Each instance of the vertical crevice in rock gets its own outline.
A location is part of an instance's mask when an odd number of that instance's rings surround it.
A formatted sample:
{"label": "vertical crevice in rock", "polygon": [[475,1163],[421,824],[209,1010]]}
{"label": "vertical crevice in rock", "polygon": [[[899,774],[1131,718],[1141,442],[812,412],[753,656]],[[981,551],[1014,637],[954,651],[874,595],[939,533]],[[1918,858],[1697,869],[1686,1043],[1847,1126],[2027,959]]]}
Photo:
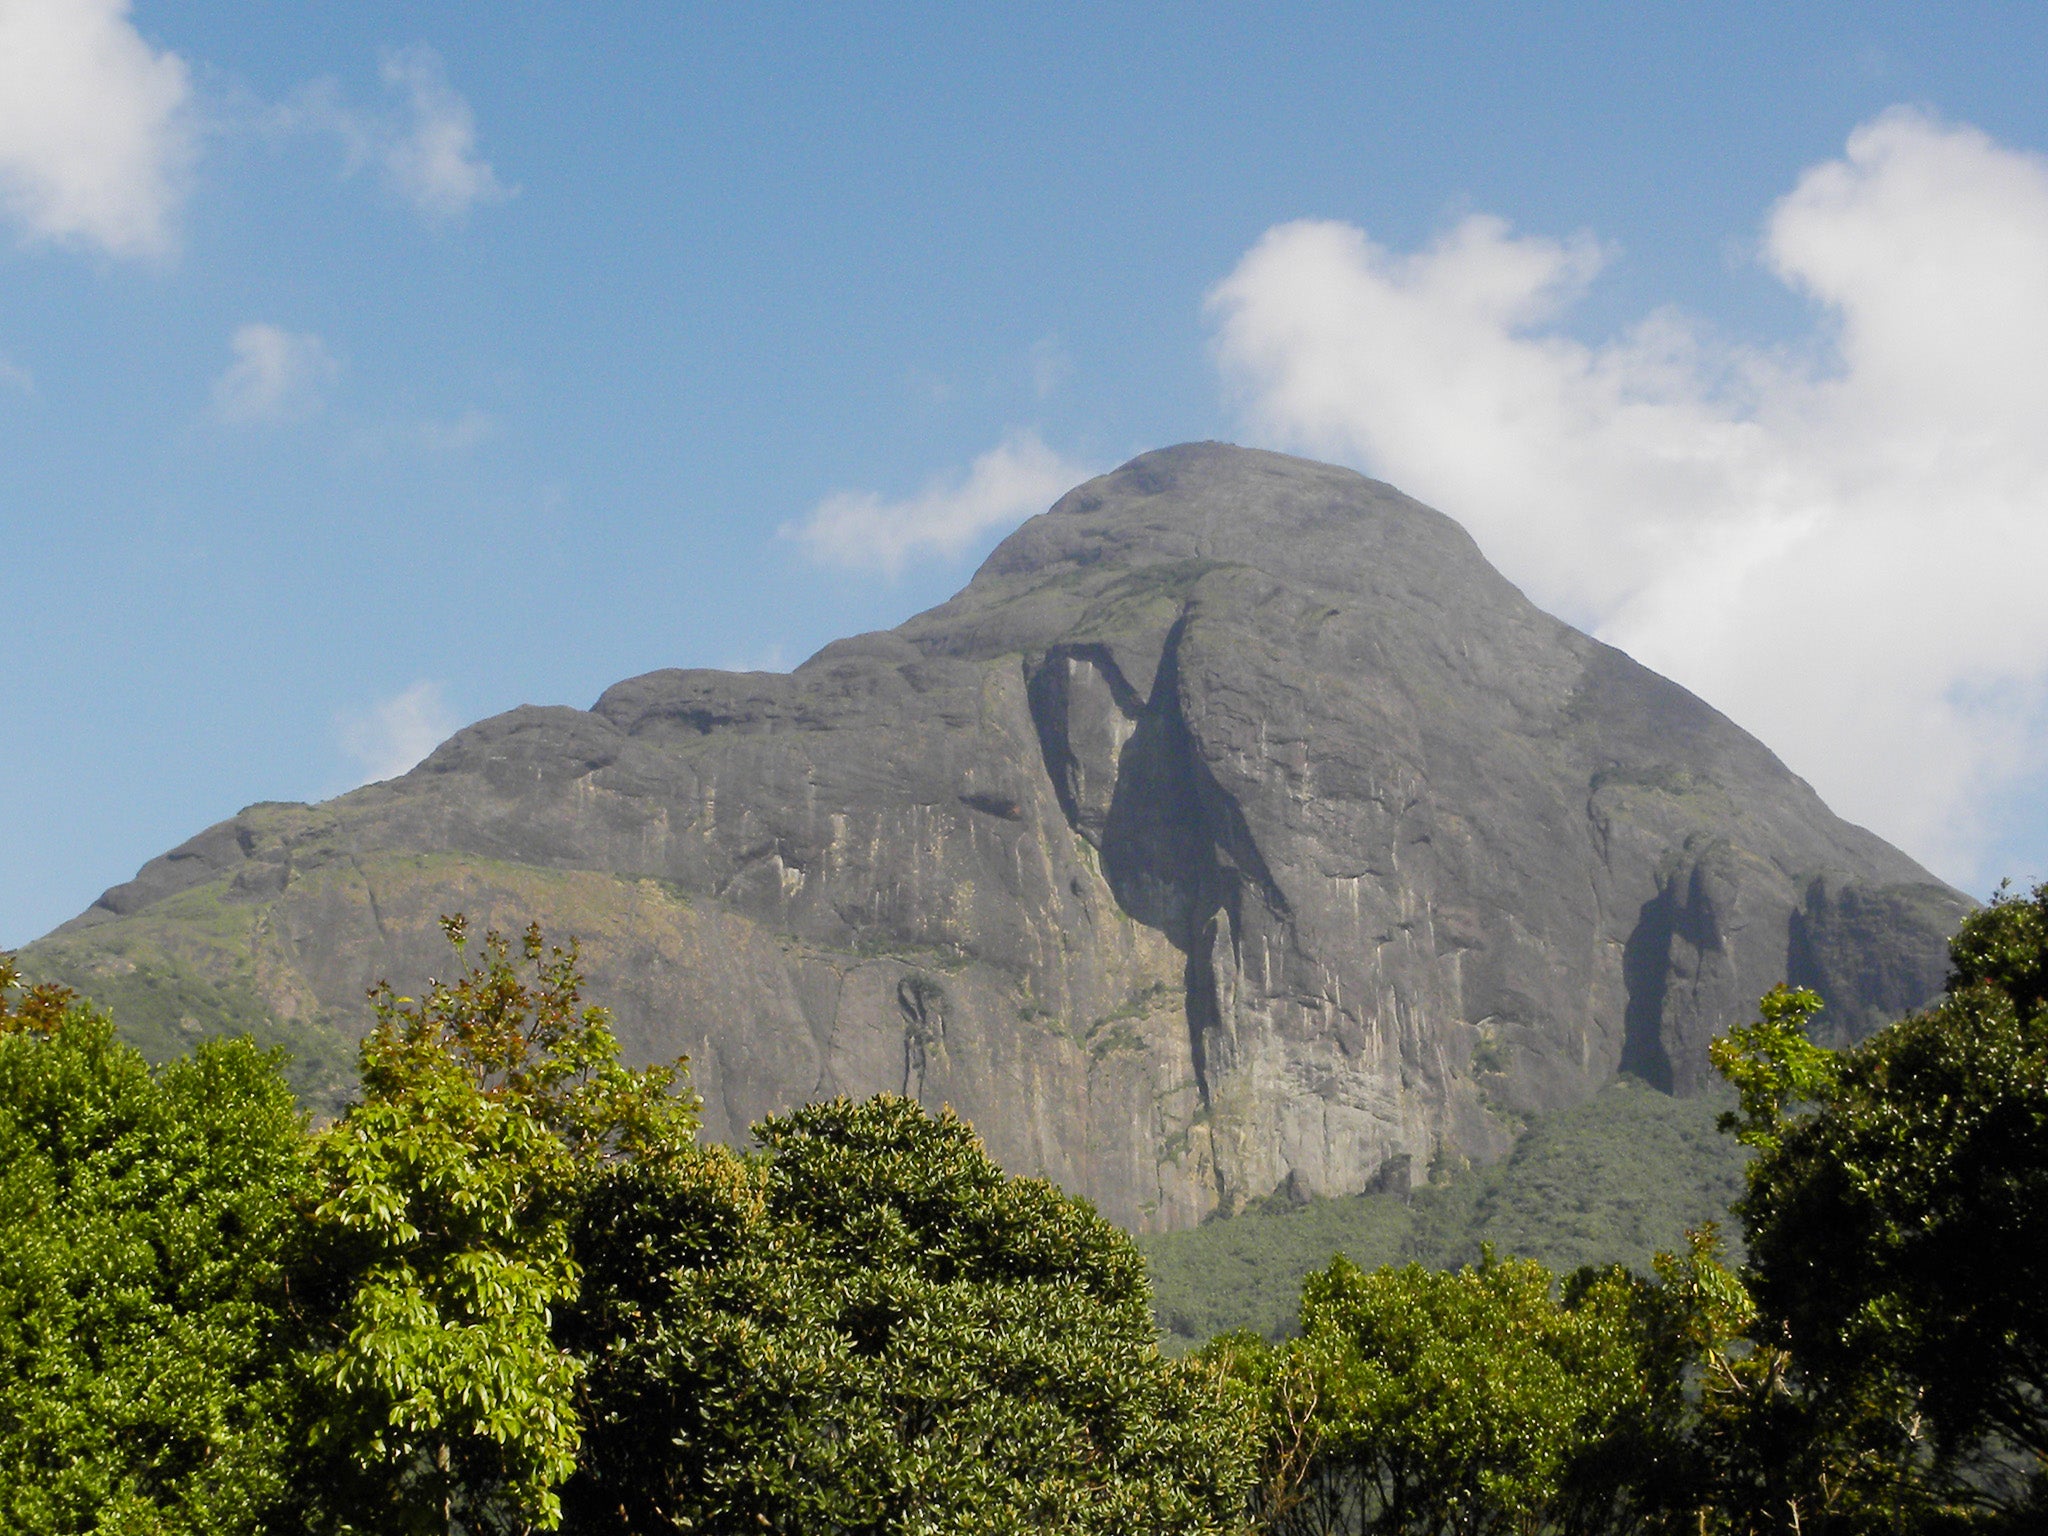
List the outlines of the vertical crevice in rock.
{"label": "vertical crevice in rock", "polygon": [[897,1004],[904,1020],[904,1065],[902,1094],[922,1102],[930,1054],[934,1048],[942,1048],[945,1025],[944,1011],[946,999],[944,989],[935,979],[920,973],[912,973],[899,981],[896,991]]}
{"label": "vertical crevice in rock", "polygon": [[1184,621],[1175,623],[1166,638],[1151,693],[1121,754],[1102,845],[1104,875],[1120,905],[1132,917],[1161,931],[1184,954],[1184,1004],[1199,1101],[1205,1112],[1215,1105],[1216,1043],[1227,1024],[1216,950],[1223,925],[1228,924],[1233,965],[1239,921],[1237,881],[1219,854],[1214,801],[1228,799],[1217,792],[1205,795],[1203,780],[1207,778],[1181,708],[1179,654]]}
{"label": "vertical crevice in rock", "polygon": [[1076,832],[1100,849],[1123,753],[1147,706],[1131,687],[1105,645],[1056,646],[1026,671],[1027,700],[1039,740],[1042,759],[1065,817]]}
{"label": "vertical crevice in rock", "polygon": [[1044,656],[1034,668],[1027,663],[1026,684],[1027,700],[1040,745],[1042,761],[1065,819],[1078,831],[1082,822],[1077,798],[1078,766],[1069,735],[1068,720],[1070,709],[1070,666],[1067,652],[1058,649]]}
{"label": "vertical crevice in rock", "polygon": [[[1123,913],[1163,934],[1182,953],[1184,1002],[1198,1102],[1205,1113],[1216,1103],[1218,1073],[1229,1059],[1221,1049],[1241,970],[1246,894],[1291,929],[1291,913],[1236,801],[1211,774],[1188,727],[1181,696],[1180,650],[1186,624],[1182,619],[1166,634],[1149,698],[1139,699],[1103,645],[1067,647],[1050,652],[1027,675],[1027,693],[1046,768],[1069,824],[1100,851],[1103,877]],[[1114,744],[1114,761],[1094,761]]]}
{"label": "vertical crevice in rock", "polygon": [[1619,1068],[1668,1093],[1673,1091],[1673,1066],[1662,1035],[1671,966],[1671,946],[1675,928],[1673,887],[1667,883],[1642,908],[1624,947],[1623,962],[1626,997],[1623,1047]]}
{"label": "vertical crevice in rock", "polygon": [[1205,944],[1193,944],[1185,949],[1183,983],[1192,1063],[1200,1111],[1208,1112],[1213,1105],[1208,1043],[1222,1023],[1218,999],[1217,984],[1210,947]]}
{"label": "vertical crevice in rock", "polygon": [[1179,707],[1176,648],[1178,625],[1164,651],[1153,693],[1136,719],[1134,732],[1122,748],[1101,842],[1104,876],[1121,907],[1135,919],[1159,930],[1186,953],[1197,948],[1197,932],[1215,909],[1223,882],[1198,783],[1195,752]]}
{"label": "vertical crevice in rock", "polygon": [[1673,1092],[1686,1097],[1700,1092],[1713,1076],[1705,1055],[1708,1043],[1719,1030],[1747,1014],[1764,987],[1781,979],[1778,975],[1745,988],[1730,938],[1756,915],[1744,911],[1740,856],[1727,839],[1695,835],[1686,840],[1688,863],[1670,883],[1673,890],[1671,976],[1681,989],[1667,996],[1663,1037],[1667,1057],[1672,1063]]}
{"label": "vertical crevice in rock", "polygon": [[1699,1092],[1709,1079],[1704,1050],[1711,1035],[1750,1005],[1732,953],[1730,935],[1741,927],[1737,855],[1724,840],[1689,838],[1682,855],[1673,853],[1660,879],[1658,895],[1642,907],[1636,927],[1623,949],[1626,999],[1624,1046],[1620,1067],[1666,1092],[1686,1096]]}

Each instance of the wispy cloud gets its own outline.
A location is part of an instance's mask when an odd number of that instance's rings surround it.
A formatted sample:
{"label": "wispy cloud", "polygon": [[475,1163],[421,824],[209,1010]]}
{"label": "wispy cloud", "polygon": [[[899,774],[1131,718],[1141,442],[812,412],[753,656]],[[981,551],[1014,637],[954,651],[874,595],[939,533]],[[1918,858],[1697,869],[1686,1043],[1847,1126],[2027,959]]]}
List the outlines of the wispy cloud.
{"label": "wispy cloud", "polygon": [[447,704],[437,683],[421,680],[394,696],[377,702],[364,710],[343,712],[336,721],[342,748],[359,768],[358,785],[394,778],[408,772],[454,732],[459,723]]}
{"label": "wispy cloud", "polygon": [[289,332],[271,324],[249,323],[237,328],[229,342],[234,361],[214,382],[213,401],[216,418],[229,425],[251,425],[300,418],[320,409],[322,388],[340,371],[318,335]]}
{"label": "wispy cloud", "polygon": [[448,421],[430,420],[422,422],[417,430],[420,444],[431,452],[452,453],[464,452],[487,440],[496,432],[496,422],[488,413],[476,408],[470,408]]}
{"label": "wispy cloud", "polygon": [[1031,370],[1034,393],[1042,401],[1054,394],[1072,372],[1072,359],[1057,337],[1046,337],[1035,343],[1031,350]]}
{"label": "wispy cloud", "polygon": [[292,103],[272,115],[277,129],[332,133],[345,150],[345,173],[352,174],[374,164],[390,187],[431,223],[456,223],[478,205],[506,200],[518,191],[500,180],[491,164],[479,154],[476,120],[468,101],[450,85],[443,60],[433,48],[418,45],[385,53],[379,74],[394,103],[377,109],[349,104],[336,80],[324,79],[305,88]]}
{"label": "wispy cloud", "polygon": [[128,0],[0,0],[0,203],[29,238],[92,245],[118,256],[162,255],[174,244],[174,215],[182,198],[196,147],[188,66],[177,54],[152,47],[133,26]]}
{"label": "wispy cloud", "polygon": [[386,87],[405,96],[408,110],[404,128],[385,145],[383,159],[392,183],[422,213],[434,220],[457,220],[478,204],[503,200],[513,192],[498,179],[491,165],[477,154],[475,117],[467,101],[448,84],[444,65],[435,51],[422,45],[386,54],[381,73]]}
{"label": "wispy cloud", "polygon": [[956,555],[978,537],[1041,511],[1090,472],[1050,449],[1033,431],[1015,433],[976,459],[965,474],[934,479],[920,495],[892,502],[873,492],[839,492],[825,498],[801,523],[785,525],[781,533],[800,542],[813,559],[825,563],[897,574],[907,560],[919,554]]}
{"label": "wispy cloud", "polygon": [[1257,436],[1356,463],[1455,515],[1532,596],[1689,685],[1773,744],[1835,804],[1953,874],[1970,875],[1987,836],[1979,807],[2048,761],[2048,454],[2048,163],[1962,127],[1901,109],[1858,128],[1842,157],[1810,169],[1769,214],[1761,247],[1767,269],[1818,307],[1813,335],[1780,352],[1728,344],[1675,310],[1659,311],[1603,346],[1573,340],[1561,320],[1603,261],[1596,243],[1516,234],[1501,220],[1475,215],[1420,252],[1394,254],[1347,224],[1304,222],[1271,229],[1211,296],[1219,360]]}
{"label": "wispy cloud", "polygon": [[757,672],[784,673],[791,670],[793,665],[782,642],[772,642],[762,647],[726,653],[717,663],[721,670],[735,672]]}
{"label": "wispy cloud", "polygon": [[33,394],[35,390],[34,376],[28,368],[0,354],[0,388],[10,389],[23,394]]}
{"label": "wispy cloud", "polygon": [[914,365],[905,376],[905,388],[920,405],[939,407],[951,404],[957,392],[950,380],[935,371]]}

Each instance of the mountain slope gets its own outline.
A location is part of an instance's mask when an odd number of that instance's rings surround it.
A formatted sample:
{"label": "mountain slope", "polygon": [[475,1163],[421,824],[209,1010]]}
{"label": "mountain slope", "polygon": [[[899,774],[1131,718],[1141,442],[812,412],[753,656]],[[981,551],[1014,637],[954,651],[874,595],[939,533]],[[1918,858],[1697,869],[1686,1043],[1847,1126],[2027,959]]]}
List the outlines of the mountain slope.
{"label": "mountain slope", "polygon": [[1342,1196],[1442,1158],[1495,1159],[1528,1116],[1582,1101],[1622,1069],[1681,1094],[1702,1084],[1705,1041],[1786,977],[1821,987],[1837,1031],[1859,1035],[1935,992],[1965,900],[1873,835],[1839,820],[1762,746],[1696,698],[1528,604],[1451,520],[1355,473],[1278,455],[1204,443],[1154,452],[1077,489],[1004,542],[957,597],[891,631],[835,642],[789,675],[666,671],[618,683],[589,710],[523,707],[460,732],[410,774],[318,806],[257,806],[166,855],[27,953],[25,965],[97,992],[139,972],[182,978],[176,1018],[137,1020],[169,1039],[243,1018],[206,1011],[207,990],[247,1000],[303,1039],[362,1029],[361,988],[438,968],[437,912],[577,934],[628,1049],[643,1057],[691,1054],[711,1133],[736,1139],[758,1115],[805,1098],[892,1089],[959,1108],[1010,1169],[1045,1173],[1132,1228],[1171,1229],[1273,1192]]}
{"label": "mountain slope", "polygon": [[1445,1270],[1477,1262],[1486,1243],[1503,1255],[1535,1259],[1562,1275],[1585,1265],[1623,1264],[1647,1275],[1657,1251],[1683,1252],[1687,1230],[1711,1221],[1721,1224],[1724,1242],[1739,1250],[1741,1231],[1729,1208],[1742,1191],[1747,1152],[1715,1126],[1731,1095],[1676,1099],[1624,1077],[1581,1104],[1537,1119],[1504,1160],[1486,1169],[1458,1170],[1438,1185],[1411,1194],[1373,1193],[1245,1212],[1234,1218],[1140,1239],[1154,1284],[1156,1316],[1175,1350],[1195,1346],[1222,1332],[1246,1327],[1275,1338],[1295,1331],[1302,1278],[1341,1252],[1363,1268],[1410,1261]]}

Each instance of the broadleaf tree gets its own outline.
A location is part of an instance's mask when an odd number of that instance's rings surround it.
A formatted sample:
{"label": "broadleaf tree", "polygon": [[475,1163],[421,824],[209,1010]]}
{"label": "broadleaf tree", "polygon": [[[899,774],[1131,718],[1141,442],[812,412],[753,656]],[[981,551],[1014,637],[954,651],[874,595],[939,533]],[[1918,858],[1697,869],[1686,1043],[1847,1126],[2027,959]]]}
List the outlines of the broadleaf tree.
{"label": "broadleaf tree", "polygon": [[[1797,1094],[1750,1117],[1759,1149],[1740,1209],[1749,1233],[1753,1288],[1766,1320],[1782,1334],[1810,1395],[1842,1412],[1885,1403],[1910,1456],[1934,1455],[1934,1480],[1953,1499],[2044,1516],[2043,1470],[2048,1464],[2048,1185],[2048,884],[2024,898],[2005,894],[1965,920],[1951,947],[1952,969],[1943,996],[1930,1007],[1811,1068],[1819,1051],[1796,1028],[1782,1039],[1738,1032],[1716,1050],[1717,1064],[1741,1085],[1744,1076],[1805,1079]],[[1800,1000],[1795,1022],[1803,1024],[1812,1000]]]}
{"label": "broadleaf tree", "polygon": [[[314,1405],[311,1433],[317,1475],[308,1479],[306,1517],[312,1525],[346,1532],[521,1531],[560,1524],[559,1488],[574,1469],[582,1431],[576,1393],[584,1365],[553,1337],[555,1311],[577,1297],[580,1273],[569,1238],[580,1195],[612,1161],[662,1163],[691,1142],[697,1111],[676,1067],[626,1070],[604,1009],[584,1004],[576,948],[548,947],[534,926],[514,949],[499,933],[486,933],[480,963],[414,1001],[381,984],[370,995],[377,1022],[361,1048],[363,1098],[318,1140],[313,1157],[320,1190],[298,1260],[305,1317],[313,1337],[302,1372]],[[466,958],[467,925],[459,915],[442,921],[457,956]]]}
{"label": "broadleaf tree", "polygon": [[1555,1275],[1532,1261],[1496,1258],[1489,1249],[1479,1264],[1451,1273],[1413,1265],[1363,1271],[1341,1255],[1303,1282],[1300,1335],[1276,1350],[1247,1335],[1221,1339],[1209,1353],[1268,1392],[1268,1453],[1258,1502],[1264,1527],[1285,1536],[1341,1532],[1373,1536],[1473,1536],[1541,1530],[1606,1531],[1625,1502],[1622,1470],[1602,1464],[1602,1450],[1641,1420],[1647,1392],[1632,1293],[1624,1275],[1593,1277],[1562,1299]]}
{"label": "broadleaf tree", "polygon": [[306,1175],[304,1124],[273,1056],[242,1040],[210,1041],[158,1071],[115,1037],[110,1018],[57,986],[23,987],[11,959],[0,955],[0,1529],[32,1536],[93,1532],[194,1536],[243,1536],[274,1528],[289,1491],[296,1420],[282,1305],[282,1263]]}
{"label": "broadleaf tree", "polygon": [[711,1147],[669,1166],[623,1166],[583,1209],[576,1239],[587,1277],[566,1329],[590,1363],[584,1470],[566,1492],[575,1530],[613,1532],[748,1530],[878,1536],[928,1532],[1199,1533],[1238,1530],[1257,1448],[1250,1396],[1217,1369],[1159,1357],[1141,1258],[1127,1236],[1045,1181],[1004,1175],[962,1120],[887,1096],[813,1105],[761,1123],[756,1157]]}

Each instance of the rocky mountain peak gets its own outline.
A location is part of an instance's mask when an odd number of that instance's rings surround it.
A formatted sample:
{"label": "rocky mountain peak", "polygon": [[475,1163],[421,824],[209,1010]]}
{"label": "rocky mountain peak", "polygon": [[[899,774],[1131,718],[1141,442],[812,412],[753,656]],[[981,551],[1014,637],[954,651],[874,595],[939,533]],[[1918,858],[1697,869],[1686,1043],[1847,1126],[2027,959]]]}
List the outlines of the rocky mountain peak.
{"label": "rocky mountain peak", "polygon": [[1820,987],[1838,1035],[1859,1035],[1935,993],[1965,900],[1870,833],[1840,821],[1766,749],[1698,698],[1530,605],[1452,520],[1350,470],[1208,442],[1159,450],[1077,488],[1003,542],[956,597],[891,631],[834,642],[789,675],[666,670],[616,684],[590,709],[521,709],[462,731],[409,776],[316,807],[255,807],[150,865],[28,956],[166,1037],[246,1022],[316,1044],[361,1032],[361,987],[435,969],[438,912],[576,934],[629,1047],[642,1058],[691,1054],[711,1133],[737,1139],[759,1115],[813,1097],[891,1089],[959,1108],[1009,1168],[1048,1174],[1133,1228],[1176,1227],[1279,1189],[1329,1195],[1503,1150],[1527,1115],[1579,1101],[1622,1071],[1683,1094],[1703,1084],[1706,1041],[1784,979]]}

